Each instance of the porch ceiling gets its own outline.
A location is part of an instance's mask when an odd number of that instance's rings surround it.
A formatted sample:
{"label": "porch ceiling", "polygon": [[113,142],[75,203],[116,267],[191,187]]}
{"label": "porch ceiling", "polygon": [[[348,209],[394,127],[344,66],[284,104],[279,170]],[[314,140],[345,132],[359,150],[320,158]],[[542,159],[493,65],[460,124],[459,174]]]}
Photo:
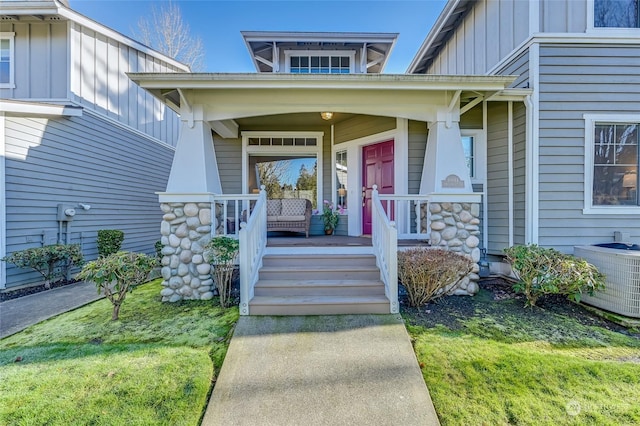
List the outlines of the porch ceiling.
{"label": "porch ceiling", "polygon": [[240,74],[135,73],[129,73],[131,79],[178,112],[188,113],[193,105],[203,105],[204,118],[208,121],[235,120],[243,118],[278,114],[331,112],[398,117],[423,121],[433,121],[437,113],[448,108],[456,91],[461,90],[464,98],[466,93],[487,95],[501,92],[514,80],[516,76],[459,76],[370,74],[344,75]]}

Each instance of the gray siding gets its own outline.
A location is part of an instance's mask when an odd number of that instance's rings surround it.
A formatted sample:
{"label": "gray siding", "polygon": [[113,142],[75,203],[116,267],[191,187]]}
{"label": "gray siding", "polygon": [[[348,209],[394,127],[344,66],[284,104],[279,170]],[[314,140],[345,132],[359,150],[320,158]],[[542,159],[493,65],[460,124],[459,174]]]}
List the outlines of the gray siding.
{"label": "gray siding", "polygon": [[[540,31],[550,33],[568,33],[585,32],[586,26],[587,7],[589,7],[589,3],[585,0],[545,0],[539,2],[540,12]],[[590,6],[593,7],[592,1]]]}
{"label": "gray siding", "polygon": [[223,139],[214,134],[214,145],[223,194],[238,194],[242,193],[242,139]]}
{"label": "gray siding", "polygon": [[68,78],[68,66],[67,22],[59,22],[26,23],[22,22],[10,23],[5,22],[0,25],[0,32],[14,32],[15,70],[15,89],[0,89],[0,98],[36,99],[53,98],[62,99],[67,98]]}
{"label": "gray siding", "polygon": [[[97,256],[96,233],[98,229],[119,229],[125,232],[124,250],[154,253],[154,242],[160,238],[159,227],[162,216],[155,193],[165,190],[173,155],[171,148],[120,128],[91,114],[86,113],[81,117],[49,119],[35,118],[6,118],[6,171],[7,253],[42,245],[44,230],[55,239],[58,227],[56,219],[57,203],[76,205],[80,202],[90,204],[91,211],[79,210],[71,225],[71,243],[81,242],[87,260]],[[7,265],[7,288],[40,281],[39,275]]]}
{"label": "gray siding", "polygon": [[334,139],[336,144],[345,142],[386,131],[396,129],[396,119],[393,117],[359,115],[336,124],[334,130]]}
{"label": "gray siding", "polygon": [[519,77],[509,86],[516,88],[529,88],[529,51],[527,50],[508,63],[494,74],[500,75],[516,75]]}
{"label": "gray siding", "polygon": [[503,249],[508,246],[509,238],[508,219],[509,215],[508,196],[508,127],[507,104],[490,102],[488,106],[487,151],[487,185],[486,192],[488,207],[487,217],[488,225],[488,254],[501,254]]}
{"label": "gray siding", "polygon": [[553,246],[570,253],[574,244],[590,244],[612,240],[613,231],[620,230],[630,232],[632,240],[640,241],[640,221],[638,215],[585,215],[582,211],[584,204],[584,113],[603,113],[640,114],[640,46],[626,45],[542,45],[540,51],[540,121],[540,187],[539,200],[540,229],[539,244],[547,246]]}
{"label": "gray siding", "polygon": [[526,206],[525,202],[526,198],[526,110],[524,104],[513,102],[513,171],[514,185],[513,189],[514,205],[513,217],[514,219],[514,244],[527,244],[525,231],[526,225]]}
{"label": "gray siding", "polygon": [[427,123],[415,121],[409,121],[408,128],[408,151],[409,155],[408,162],[408,194],[418,194],[420,191],[420,186],[423,166],[428,134]]}

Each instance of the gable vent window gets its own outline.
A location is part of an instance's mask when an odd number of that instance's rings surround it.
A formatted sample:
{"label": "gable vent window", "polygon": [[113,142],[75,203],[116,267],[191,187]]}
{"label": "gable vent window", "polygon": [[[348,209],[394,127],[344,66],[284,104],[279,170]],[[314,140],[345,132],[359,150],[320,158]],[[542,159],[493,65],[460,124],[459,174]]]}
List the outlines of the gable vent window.
{"label": "gable vent window", "polygon": [[599,28],[640,28],[640,0],[594,0],[594,27]]}
{"label": "gable vent window", "polygon": [[290,56],[290,72],[298,74],[347,74],[351,72],[351,61],[349,56]]}

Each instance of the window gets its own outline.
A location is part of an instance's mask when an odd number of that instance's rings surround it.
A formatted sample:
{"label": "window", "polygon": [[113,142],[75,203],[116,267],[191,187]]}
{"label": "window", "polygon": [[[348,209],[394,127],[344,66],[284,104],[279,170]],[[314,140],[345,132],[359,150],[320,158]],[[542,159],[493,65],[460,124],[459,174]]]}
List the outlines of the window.
{"label": "window", "polygon": [[637,214],[640,206],[640,199],[638,195],[638,176],[640,157],[639,147],[640,139],[640,116],[602,115],[595,115],[585,114],[585,213],[607,213]]}
{"label": "window", "polygon": [[350,56],[290,56],[290,73],[307,74],[345,74],[350,73]]}
{"label": "window", "polygon": [[336,188],[337,204],[341,206],[344,209],[346,209],[348,204],[347,195],[347,150],[336,152],[335,167],[336,165]]}
{"label": "window", "polygon": [[594,0],[594,28],[640,28],[640,0]]}
{"label": "window", "polygon": [[14,88],[14,37],[15,33],[0,33],[0,87],[7,88]]}
{"label": "window", "polygon": [[476,178],[475,171],[475,142],[473,136],[462,136],[462,141],[465,157],[466,164],[471,178]]}
{"label": "window", "polygon": [[596,206],[617,205],[639,205],[637,192],[638,176],[638,123],[604,123],[596,122],[594,126],[594,155],[593,184],[593,197],[592,204]]}

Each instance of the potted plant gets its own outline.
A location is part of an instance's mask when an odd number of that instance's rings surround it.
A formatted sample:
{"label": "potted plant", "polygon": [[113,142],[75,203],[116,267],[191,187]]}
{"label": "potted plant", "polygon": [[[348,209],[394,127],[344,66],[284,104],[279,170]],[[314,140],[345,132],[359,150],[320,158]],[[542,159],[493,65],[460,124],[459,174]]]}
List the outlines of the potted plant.
{"label": "potted plant", "polygon": [[332,235],[338,223],[339,219],[339,212],[333,209],[333,204],[326,200],[324,200],[323,205],[323,211],[322,216],[323,216],[325,235]]}

